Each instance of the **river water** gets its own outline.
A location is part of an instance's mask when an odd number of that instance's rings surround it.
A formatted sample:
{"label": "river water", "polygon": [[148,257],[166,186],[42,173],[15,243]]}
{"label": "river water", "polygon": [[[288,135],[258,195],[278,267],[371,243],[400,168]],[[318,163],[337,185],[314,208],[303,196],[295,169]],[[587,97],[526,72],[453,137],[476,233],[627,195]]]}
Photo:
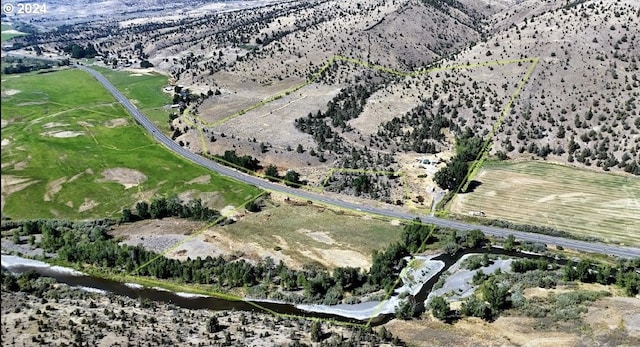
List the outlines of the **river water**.
{"label": "river water", "polygon": [[[188,309],[207,309],[216,311],[225,310],[260,311],[290,315],[316,318],[361,324],[379,325],[385,323],[394,316],[388,313],[380,314],[366,320],[356,319],[343,315],[331,313],[332,306],[314,305],[320,308],[312,312],[298,308],[293,304],[256,300],[233,300],[183,293],[177,293],[158,288],[150,288],[137,285],[127,284],[84,274],[70,269],[52,266],[28,259],[2,254],[2,267],[8,269],[14,273],[22,273],[29,270],[33,270],[41,275],[53,278],[58,282],[75,287],[96,289],[102,291],[135,299],[145,299],[156,302],[168,303]],[[462,256],[469,253],[485,253],[488,249],[466,249],[453,256],[442,254],[431,259],[444,262],[445,266],[433,276],[423,284],[415,299],[419,310],[423,309],[424,302],[431,290],[442,274],[446,271]],[[493,248],[488,251],[493,254],[501,254],[518,257],[536,258],[541,256],[514,252],[508,252],[498,248]],[[353,305],[353,311],[362,310],[363,305],[370,307],[376,306],[380,301]],[[339,305],[342,311],[349,311],[349,305]]]}

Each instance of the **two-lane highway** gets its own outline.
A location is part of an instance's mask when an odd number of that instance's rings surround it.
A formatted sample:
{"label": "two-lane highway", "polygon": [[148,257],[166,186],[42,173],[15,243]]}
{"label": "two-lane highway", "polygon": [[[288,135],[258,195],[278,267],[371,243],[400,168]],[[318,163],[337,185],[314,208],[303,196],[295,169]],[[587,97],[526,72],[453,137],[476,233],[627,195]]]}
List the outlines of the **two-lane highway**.
{"label": "two-lane highway", "polygon": [[270,191],[278,192],[321,203],[377,215],[400,219],[411,220],[417,217],[426,223],[461,230],[479,229],[486,234],[503,237],[513,234],[517,239],[559,245],[563,247],[591,253],[608,254],[626,258],[640,258],[640,249],[599,243],[574,240],[533,233],[522,232],[501,228],[471,224],[429,216],[419,216],[406,212],[401,212],[368,205],[360,205],[324,195],[273,183],[254,176],[249,175],[217,163],[194,153],[177,144],[160,130],[145,116],[101,74],[94,70],[85,66],[76,65],[76,67],[94,76],[154,138],[175,153],[195,163],[218,173],[261,188]]}

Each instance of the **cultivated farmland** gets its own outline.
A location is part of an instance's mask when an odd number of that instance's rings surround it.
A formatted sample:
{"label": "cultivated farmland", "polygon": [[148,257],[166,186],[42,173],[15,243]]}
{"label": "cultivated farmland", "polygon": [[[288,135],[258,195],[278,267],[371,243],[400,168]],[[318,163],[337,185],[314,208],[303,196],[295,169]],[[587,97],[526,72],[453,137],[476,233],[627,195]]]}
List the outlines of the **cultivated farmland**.
{"label": "cultivated farmland", "polygon": [[14,218],[41,218],[45,217],[76,218],[92,218],[117,217],[123,207],[132,206],[140,199],[148,199],[156,195],[177,194],[184,197],[200,198],[214,208],[239,204],[258,193],[257,189],[223,177],[179,158],[155,142],[135,123],[118,103],[97,82],[81,71],[65,70],[51,73],[3,76],[2,95],[2,215]]}
{"label": "cultivated farmland", "polygon": [[596,237],[605,241],[635,245],[640,244],[640,180],[630,175],[607,174],[536,161],[511,164],[487,163],[475,178],[481,184],[471,193],[457,195],[451,205],[451,212],[467,214],[471,211],[484,211],[487,218],[508,220],[516,223],[547,226],[579,235]]}

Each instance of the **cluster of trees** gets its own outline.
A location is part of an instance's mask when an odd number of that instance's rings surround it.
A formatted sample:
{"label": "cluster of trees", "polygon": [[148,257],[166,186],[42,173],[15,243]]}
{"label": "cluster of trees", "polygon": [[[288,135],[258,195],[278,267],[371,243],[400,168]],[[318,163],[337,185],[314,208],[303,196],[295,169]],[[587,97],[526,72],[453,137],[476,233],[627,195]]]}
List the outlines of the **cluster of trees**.
{"label": "cluster of trees", "polygon": [[[285,291],[293,292],[302,291],[303,295],[294,300],[328,304],[338,304],[344,297],[345,292],[359,293],[363,294],[382,289],[391,290],[401,270],[406,264],[404,258],[412,253],[421,251],[425,245],[437,241],[440,229],[422,224],[418,220],[404,227],[402,241],[394,244],[383,251],[375,251],[372,256],[373,264],[368,273],[353,267],[338,267],[331,272],[311,266],[306,266],[301,270],[294,270],[287,267],[282,262],[275,264],[272,259],[267,258],[253,264],[242,259],[236,260],[228,260],[222,257],[212,257],[189,259],[182,261],[166,258],[139,246],[128,246],[111,237],[107,231],[117,222],[110,220],[102,220],[87,222],[75,222],[51,220],[35,220],[21,222],[5,223],[4,227],[20,227],[24,235],[43,234],[39,245],[45,252],[56,253],[61,260],[82,266],[87,265],[96,266],[108,271],[125,272],[137,271],[138,275],[155,277],[161,279],[170,279],[182,282],[215,285],[222,289],[228,289],[242,287],[259,287],[270,288],[275,285]],[[175,198],[164,199],[160,198],[152,201],[148,208],[150,212],[152,205],[159,211],[177,211],[190,204],[183,205]],[[145,209],[140,205],[140,211]]]}
{"label": "cluster of trees", "polygon": [[[383,124],[379,129],[376,136],[384,141],[392,141],[404,151],[413,151],[419,153],[436,153],[438,150],[436,144],[444,140],[442,129],[447,128],[455,128],[456,126],[449,114],[458,112],[440,102],[435,114],[431,112],[433,106],[429,99],[429,102],[425,102],[401,117],[395,117],[390,121]],[[407,132],[407,128],[413,129]]]}
{"label": "cluster of trees", "polygon": [[474,230],[467,231],[451,230],[444,238],[444,251],[452,255],[456,254],[460,249],[465,248],[479,248],[484,246],[488,244],[489,242],[488,238],[484,234],[484,233],[478,229],[472,229]]}
{"label": "cluster of trees", "polygon": [[350,267],[336,268],[332,273],[313,267],[306,267],[302,270],[289,269],[281,262],[276,265],[270,257],[253,264],[242,259],[236,260],[227,260],[221,256],[191,259],[183,261],[163,257],[140,246],[130,246],[122,244],[107,233],[115,222],[110,220],[79,223],[64,221],[37,220],[23,222],[21,227],[25,234],[42,234],[40,245],[46,252],[57,253],[59,259],[82,266],[87,265],[98,266],[105,270],[131,272],[137,269],[137,274],[144,276],[151,276],[161,279],[170,279],[187,283],[209,284],[228,289],[232,288],[276,285],[287,291],[304,291],[304,297],[299,300],[329,304],[339,303],[345,291],[351,291],[362,286],[367,280],[367,275],[359,269]]}
{"label": "cluster of trees", "polygon": [[[202,94],[193,94],[188,88],[184,88],[184,89],[180,86],[175,86],[172,101],[173,104],[177,104],[179,108],[179,114],[183,114],[187,107],[193,102],[201,102],[209,96],[213,95],[213,91],[210,90],[208,94],[200,93]],[[141,63],[141,67],[152,67],[153,65],[144,59]]]}
{"label": "cluster of trees", "polygon": [[550,265],[549,261],[543,258],[538,259],[525,259],[513,261],[511,264],[511,268],[514,272],[519,273],[523,273],[528,271],[537,270],[548,270]]}
{"label": "cluster of trees", "polygon": [[380,85],[366,83],[364,84],[359,84],[342,89],[338,95],[328,102],[327,106],[327,110],[323,115],[320,111],[316,118],[330,118],[332,127],[338,127],[343,129],[343,131],[349,131],[350,129],[346,122],[350,120],[358,117],[363,110],[368,98],[377,90],[380,88]]}
{"label": "cluster of trees", "polygon": [[128,208],[123,209],[120,222],[124,223],[133,222],[146,219],[161,219],[167,217],[175,217],[206,221],[210,221],[220,217],[220,212],[203,205],[200,199],[191,200],[185,203],[180,200],[175,194],[168,197],[157,197],[152,199],[150,203],[143,201],[137,202],[135,208],[135,212]]}
{"label": "cluster of trees", "polygon": [[306,118],[297,118],[294,122],[295,127],[304,133],[312,135],[313,139],[318,145],[318,149],[323,151],[326,150],[330,152],[339,153],[344,152],[345,146],[343,139],[338,132],[334,131],[326,122],[323,118],[322,114],[319,110],[318,113],[315,117],[311,112]]}
{"label": "cluster of trees", "polygon": [[324,183],[326,190],[341,193],[345,191],[356,196],[361,196],[373,199],[381,199],[390,203],[391,201],[391,189],[396,186],[398,177],[392,174],[385,174],[381,173],[373,174],[356,174],[348,172],[334,172]]}
{"label": "cluster of trees", "polygon": [[89,43],[85,47],[77,44],[72,44],[65,47],[63,49],[64,52],[71,55],[71,58],[79,59],[84,58],[94,58],[98,53],[95,48],[93,44]]}
{"label": "cluster of trees", "polygon": [[53,64],[49,63],[39,64],[26,64],[19,63],[11,65],[5,66],[2,70],[3,74],[17,74],[46,69],[49,69],[53,67]]}
{"label": "cluster of trees", "polygon": [[563,267],[563,279],[567,281],[573,281],[577,280],[584,283],[598,283],[606,285],[614,284],[625,290],[626,295],[634,296],[640,293],[640,259],[634,259],[626,261],[622,260],[617,263],[615,267],[602,263],[592,262],[588,260],[583,260],[575,264],[569,263]]}
{"label": "cluster of trees", "polygon": [[3,56],[3,65],[7,65],[2,68],[3,74],[15,74],[24,73],[41,70],[50,69],[54,67],[64,66],[68,66],[70,63],[68,59],[66,59],[54,62],[42,60],[35,59],[31,59],[13,58],[9,57],[5,58]]}
{"label": "cluster of trees", "polygon": [[433,179],[440,188],[451,191],[455,191],[465,183],[465,178],[469,170],[470,163],[477,159],[483,147],[483,139],[474,135],[471,129],[467,127],[463,133],[456,140],[456,155],[450,161],[447,166],[436,173]]}
{"label": "cluster of trees", "polygon": [[[314,342],[321,342],[321,346],[354,346],[363,344],[398,346],[405,346],[400,340],[384,328],[374,331],[371,327],[347,326],[337,329],[335,325],[295,318],[290,318],[254,312],[236,313],[224,311],[213,314],[196,314],[192,311],[161,304],[144,298],[136,300],[117,296],[110,296],[109,300],[98,303],[96,295],[70,287],[55,285],[55,280],[40,275],[32,271],[28,271],[20,275],[14,275],[3,269],[0,275],[3,297],[21,298],[13,307],[12,312],[18,315],[14,327],[16,331],[28,332],[29,327],[33,327],[32,322],[37,324],[37,334],[29,334],[28,338],[35,345],[46,345],[56,342],[73,346],[96,345],[110,332],[136,337],[132,343],[143,345],[184,345],[195,346],[178,333],[173,335],[167,334],[165,327],[156,317],[166,311],[173,315],[171,323],[178,326],[188,325],[193,328],[195,334],[211,341],[216,346],[239,344],[245,341],[269,341],[265,338],[275,335],[275,341],[280,337],[291,341],[290,346],[310,346],[299,341],[307,335]],[[63,299],[76,305],[69,315],[81,319],[55,322],[51,318],[58,308],[55,303]],[[21,292],[17,296],[8,292]],[[29,315],[29,324],[24,324]],[[237,329],[230,329],[234,325],[238,325]],[[153,326],[160,329],[146,329]],[[11,341],[11,337],[7,337],[6,341]]]}
{"label": "cluster of trees", "polygon": [[215,156],[218,158],[223,160],[228,163],[246,169],[250,171],[256,171],[262,168],[258,159],[254,158],[249,155],[238,156],[235,150],[226,150],[223,156]]}
{"label": "cluster of trees", "polygon": [[[312,135],[320,150],[327,150],[331,152],[338,153],[345,152],[345,148],[342,137],[333,128],[341,128],[343,132],[351,130],[351,127],[346,123],[351,119],[357,118],[363,110],[367,100],[380,86],[375,84],[366,83],[348,87],[343,89],[332,100],[327,103],[327,109],[324,113],[319,110],[316,114],[310,113],[306,117],[298,118],[293,122],[296,128],[305,133]],[[330,120],[330,125],[326,122]]]}
{"label": "cluster of trees", "polygon": [[44,278],[39,274],[32,270],[27,271],[19,275],[15,275],[3,268],[0,275],[3,288],[5,290],[13,292],[23,292],[33,294],[38,297],[42,297],[43,293],[52,287],[53,280]]}
{"label": "cluster of trees", "polygon": [[[553,287],[560,282],[560,278],[565,281],[579,281],[585,283],[599,283],[605,285],[615,284],[624,289],[627,295],[634,296],[640,293],[640,259],[619,260],[615,266],[587,260],[582,260],[576,263],[570,262],[561,267],[550,258],[514,260],[511,264],[513,274],[499,271],[492,275],[487,275],[479,271],[474,278],[474,284],[480,285],[475,294],[464,300],[459,311],[451,310],[445,298],[441,297],[432,298],[428,306],[436,318],[447,321],[452,321],[462,316],[477,317],[487,320],[493,320],[505,310],[511,308],[521,309],[526,314],[540,317],[544,317],[549,313],[549,309],[538,307],[535,302],[529,302],[522,294],[523,288],[536,286],[548,288]],[[583,300],[593,301],[603,295],[577,292],[567,294],[575,297],[572,305],[579,305]],[[568,315],[578,319],[579,309],[573,316],[569,313],[558,312],[558,317],[565,319]],[[559,310],[566,308],[555,307]]]}
{"label": "cluster of trees", "polygon": [[374,250],[372,257],[372,265],[369,271],[369,276],[368,280],[369,284],[376,288],[384,288],[388,291],[393,287],[400,272],[406,265],[404,258],[412,253],[419,252],[427,245],[438,241],[438,236],[443,232],[440,228],[423,224],[417,217],[413,222],[404,226],[403,233],[401,241],[393,244],[383,251]]}

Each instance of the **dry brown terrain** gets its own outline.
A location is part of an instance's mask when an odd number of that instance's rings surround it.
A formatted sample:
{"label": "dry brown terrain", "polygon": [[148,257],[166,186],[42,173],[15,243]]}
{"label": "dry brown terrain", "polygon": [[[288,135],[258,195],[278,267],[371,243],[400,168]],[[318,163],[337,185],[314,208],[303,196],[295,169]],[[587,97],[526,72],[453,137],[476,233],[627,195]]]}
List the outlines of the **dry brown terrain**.
{"label": "dry brown terrain", "polygon": [[[209,345],[213,343],[248,346],[286,346],[296,340],[307,345],[311,344],[310,320],[275,317],[267,313],[231,311],[213,312],[205,309],[195,310],[184,309],[171,304],[149,302],[100,293],[90,293],[57,284],[41,296],[4,290],[2,296],[2,346],[67,345],[82,343],[94,346],[164,345],[195,346]],[[381,341],[374,332],[356,332],[352,327],[322,323],[323,342],[357,341],[373,341],[380,346],[394,346],[387,341]],[[211,317],[217,317],[220,327],[218,332],[207,332],[207,323]]]}
{"label": "dry brown terrain", "polygon": [[506,165],[486,165],[474,179],[480,184],[472,193],[458,194],[450,205],[450,210],[459,214],[466,215],[473,211],[484,211],[486,218],[509,220],[522,224],[546,226],[570,232],[578,236],[598,238],[606,242],[638,246],[640,239],[640,199],[640,180],[630,175],[618,174],[606,174],[549,163],[533,161],[525,161]]}
{"label": "dry brown terrain", "polygon": [[538,347],[608,346],[635,346],[640,344],[640,302],[637,298],[612,297],[597,300],[583,317],[583,324],[573,325],[572,323],[562,322],[549,326],[541,326],[536,318],[509,316],[499,317],[496,321],[488,323],[477,318],[465,318],[451,325],[426,317],[412,321],[395,320],[385,325],[391,332],[405,341],[416,346],[516,346]]}
{"label": "dry brown terrain", "polygon": [[[505,117],[493,139],[492,153],[514,158],[538,157],[597,170],[638,172],[640,142],[635,96],[640,85],[637,60],[638,4],[633,1],[599,1],[551,2],[503,0],[420,1],[416,0],[320,1],[310,0],[281,3],[264,3],[262,7],[230,12],[205,11],[177,16],[160,15],[148,21],[124,19],[118,24],[103,24],[103,31],[84,30],[82,35],[99,43],[100,56],[97,63],[134,71],[142,58],[154,63],[153,69],[170,75],[172,84],[184,86],[200,97],[172,124],[184,134],[175,138],[193,151],[219,154],[229,149],[258,158],[264,166],[274,163],[282,172],[293,168],[316,187],[331,168],[342,167],[411,172],[409,156],[422,157],[425,143],[444,158],[453,146],[452,138],[424,134],[433,120],[415,118],[419,115],[443,117],[450,123],[443,128],[458,133],[468,126],[477,135],[488,136],[499,118]],[[373,87],[373,91],[363,97],[362,109],[345,121],[347,128],[323,120],[334,133],[328,140],[336,143],[326,147],[312,131],[301,131],[295,120],[327,111],[329,102],[338,103],[342,88],[359,86]],[[423,196],[421,207],[428,207],[437,195],[429,181],[413,180],[409,183],[412,199]],[[383,201],[397,201],[398,192],[386,192],[385,180],[375,182],[376,193],[367,195]],[[54,48],[46,42],[67,39],[79,34],[72,30],[58,38],[38,37],[43,47]],[[513,61],[522,58],[538,58],[529,78],[530,61]],[[354,105],[341,104],[342,111],[353,110]],[[351,181],[349,177],[340,177],[335,185]],[[305,149],[300,154],[294,150],[299,144]]]}
{"label": "dry brown terrain", "polygon": [[[487,217],[553,227],[613,242],[637,245],[637,176],[640,172],[640,119],[638,115],[640,2],[632,0],[541,1],[537,0],[305,0],[285,2],[266,2],[254,8],[242,2],[234,11],[218,11],[215,3],[203,11],[150,15],[148,19],[124,17],[80,25],[52,34],[36,34],[14,39],[28,50],[37,45],[49,56],[61,54],[60,48],[69,43],[94,44],[99,53],[95,63],[139,74],[150,71],[136,68],[147,60],[169,77],[171,87],[181,85],[195,97],[170,127],[180,133],[175,140],[196,153],[221,154],[228,150],[258,158],[263,167],[274,164],[281,175],[292,168],[316,189],[353,195],[342,199],[359,202],[372,197],[340,186],[372,171],[393,171],[404,175],[375,178],[372,189],[385,192],[368,204],[391,203],[386,207],[429,209],[443,192],[434,185],[433,176],[454,154],[456,138],[468,127],[473,135],[492,138],[491,156],[503,156],[525,167],[520,173],[487,166],[477,174],[480,184],[472,194],[456,196],[451,207],[453,212],[486,211]],[[234,224],[206,228],[204,224],[169,218],[121,225],[112,232],[129,245],[139,244],[173,258],[220,256],[254,261],[267,256],[295,268],[317,263],[329,269],[340,266],[370,267],[372,249],[380,249],[398,240],[401,225],[297,203],[276,196],[261,213],[237,212]],[[415,346],[553,346],[640,345],[640,300],[615,296],[595,302],[581,320],[547,325],[540,320],[508,313],[491,323],[465,318],[449,326],[426,316],[410,321],[391,320],[385,327],[402,339]],[[102,306],[121,308],[120,298],[98,297],[100,310],[87,310],[87,304],[62,300],[49,310],[37,298],[3,295],[3,334],[27,344],[49,318],[41,312],[60,312],[58,325],[88,331],[87,324],[75,322],[73,312],[113,319]],[[157,342],[164,331],[174,343],[186,342],[184,331],[176,329],[171,314],[191,329],[189,343],[207,342],[214,337],[202,330],[208,313],[161,306],[162,316],[134,307],[136,302],[127,304],[142,319],[120,335],[111,332],[100,337],[106,341],[143,342],[128,338],[135,327],[145,341]],[[273,344],[284,344],[295,331],[307,343],[307,324],[296,322],[280,331],[270,317],[261,317],[250,338],[240,336],[239,313],[232,312],[229,330],[238,343],[261,344],[260,335],[268,331]],[[112,168],[101,172],[106,180],[131,188],[147,179],[142,173],[126,168]],[[2,200],[33,183],[17,176],[2,177]],[[541,166],[526,163],[532,158],[564,165],[534,178]],[[48,185],[45,200],[52,199],[71,178],[62,177]],[[331,169],[366,169],[358,174],[337,174],[328,187],[321,187]],[[199,195],[205,202],[219,199],[218,192],[202,197],[196,189],[179,195],[184,201]],[[420,168],[415,159],[438,157],[443,163]],[[58,132],[51,123],[46,135],[58,137],[78,136],[80,132]],[[72,338],[69,329],[46,336],[57,342]],[[76,209],[95,208],[95,202],[86,198]],[[547,296],[552,290],[527,291],[528,296]],[[300,120],[316,122],[303,131]],[[206,182],[211,177],[201,176],[190,182]],[[153,192],[140,192],[140,198],[150,198]],[[346,332],[341,328],[330,327],[337,334]],[[106,126],[124,125],[121,119]],[[490,131],[502,119],[494,134]],[[17,168],[25,163],[9,163]]]}
{"label": "dry brown terrain", "polygon": [[173,218],[167,218],[160,220],[148,220],[115,226],[112,234],[130,245],[142,245],[146,248],[156,252],[164,253],[167,257],[181,259],[212,256],[222,256],[257,261],[269,256],[277,262],[281,260],[289,267],[300,269],[306,264],[319,264],[327,268],[350,266],[368,269],[371,264],[371,254],[374,249],[381,250],[400,238],[402,227],[397,223],[373,219],[369,217],[335,211],[322,207],[306,206],[306,203],[287,202],[280,198],[267,201],[267,208],[258,213],[235,211],[230,215],[236,222],[230,225],[207,227],[205,223]]}

